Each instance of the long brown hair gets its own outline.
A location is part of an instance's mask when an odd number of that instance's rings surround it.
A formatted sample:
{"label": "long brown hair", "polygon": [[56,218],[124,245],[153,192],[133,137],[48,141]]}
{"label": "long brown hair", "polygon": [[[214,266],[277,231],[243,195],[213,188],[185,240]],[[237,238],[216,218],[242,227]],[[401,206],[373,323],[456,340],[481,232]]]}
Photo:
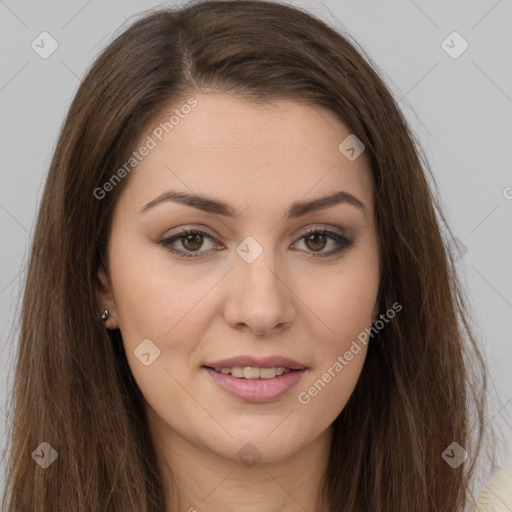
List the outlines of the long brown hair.
{"label": "long brown hair", "polygon": [[[379,297],[382,312],[398,301],[404,308],[369,344],[366,361],[353,395],[334,423],[333,441],[323,490],[331,511],[409,512],[452,512],[462,510],[470,500],[470,484],[485,433],[487,374],[452,258],[444,248],[450,231],[440,208],[434,179],[396,103],[369,59],[354,41],[304,11],[268,0],[187,2],[186,7],[147,12],[107,46],[89,70],[69,109],[50,167],[37,220],[22,303],[20,336],[12,398],[8,485],[4,505],[6,512],[74,511],[163,512],[162,484],[142,406],[142,397],[128,367],[119,330],[107,333],[101,321],[95,283],[100,264],[106,266],[106,251],[114,206],[130,176],[126,177],[100,200],[93,194],[125,163],[148,128],[170,107],[199,91],[220,91],[263,104],[279,99],[291,99],[330,109],[364,143],[371,165],[382,270]],[[45,469],[34,462],[32,452],[45,441],[58,453],[58,460]],[[453,469],[441,455],[455,441],[469,453],[468,461]]]}

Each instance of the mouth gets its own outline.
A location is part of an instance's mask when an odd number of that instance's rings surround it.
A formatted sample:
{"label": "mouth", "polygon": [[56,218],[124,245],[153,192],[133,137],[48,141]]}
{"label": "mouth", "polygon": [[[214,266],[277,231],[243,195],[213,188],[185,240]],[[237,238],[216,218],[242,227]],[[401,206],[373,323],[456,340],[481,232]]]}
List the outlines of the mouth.
{"label": "mouth", "polygon": [[235,378],[251,380],[260,379],[273,379],[292,372],[303,371],[301,370],[295,370],[283,367],[248,367],[250,366],[242,367],[238,366],[232,367],[225,367],[218,369],[213,367],[203,366],[203,368],[207,368],[224,375],[229,375]]}
{"label": "mouth", "polygon": [[220,390],[245,402],[266,402],[276,400],[286,394],[295,387],[309,369],[297,362],[286,358],[269,358],[256,360],[250,357],[241,357],[203,365],[201,369],[207,373]]}

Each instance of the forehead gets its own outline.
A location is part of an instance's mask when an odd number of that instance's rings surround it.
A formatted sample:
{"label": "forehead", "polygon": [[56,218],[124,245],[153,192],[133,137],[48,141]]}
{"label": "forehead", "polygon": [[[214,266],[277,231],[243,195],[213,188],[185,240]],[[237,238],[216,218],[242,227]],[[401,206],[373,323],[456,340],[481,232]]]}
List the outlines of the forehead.
{"label": "forehead", "polygon": [[348,160],[337,147],[351,132],[334,114],[327,110],[292,100],[280,100],[264,105],[256,105],[240,98],[223,94],[198,94],[193,96],[197,104],[192,108],[180,109],[180,105],[174,105],[149,127],[136,148],[140,147],[151,138],[155,146],[143,157],[131,174],[124,196],[131,204],[141,206],[168,189],[212,195],[227,200],[241,210],[248,204],[257,203],[260,208],[271,203],[288,204],[299,199],[309,199],[331,193],[336,190],[344,190],[358,197],[368,205],[369,213],[373,212],[372,180],[368,161],[364,153],[354,161]]}

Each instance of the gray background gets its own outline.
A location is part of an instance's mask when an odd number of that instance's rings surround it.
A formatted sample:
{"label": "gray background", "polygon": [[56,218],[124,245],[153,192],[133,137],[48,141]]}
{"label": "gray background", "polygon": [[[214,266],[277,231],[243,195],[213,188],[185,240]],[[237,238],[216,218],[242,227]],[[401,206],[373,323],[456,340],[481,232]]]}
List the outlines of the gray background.
{"label": "gray background", "polygon": [[[502,433],[506,448],[500,452],[499,466],[512,463],[512,271],[512,149],[511,125],[512,103],[512,42],[509,31],[512,18],[511,0],[451,1],[400,0],[387,2],[334,0],[312,1],[301,0],[289,3],[307,7],[309,11],[353,36],[379,67],[422,144],[439,185],[444,207],[454,234],[467,249],[462,251],[457,265],[467,289],[493,381],[491,410],[492,422]],[[12,367],[18,330],[14,322],[18,313],[28,249],[44,181],[61,124],[82,76],[97,54],[120,30],[121,25],[131,23],[141,11],[161,5],[176,5],[184,2],[164,3],[150,1],[30,1],[0,0],[0,29],[1,51],[0,74],[0,139],[2,145],[0,175],[0,234],[2,241],[0,264],[0,429],[3,454],[7,448],[5,440],[7,390],[12,381]],[[448,55],[440,43],[456,30],[470,45],[457,59]],[[58,49],[44,60],[30,46],[44,30],[58,42]],[[452,53],[462,48],[461,41],[451,37],[447,41]],[[34,421],[38,421],[38,411],[33,411]]]}

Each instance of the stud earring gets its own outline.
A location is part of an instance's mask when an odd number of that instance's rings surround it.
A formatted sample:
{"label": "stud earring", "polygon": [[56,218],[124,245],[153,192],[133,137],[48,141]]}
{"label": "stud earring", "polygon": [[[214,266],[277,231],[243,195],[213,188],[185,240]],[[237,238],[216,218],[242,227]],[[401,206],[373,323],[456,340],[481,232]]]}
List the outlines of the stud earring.
{"label": "stud earring", "polygon": [[383,320],[387,317],[384,314],[380,314],[377,319],[372,325],[372,327],[378,322],[376,321]]}
{"label": "stud earring", "polygon": [[109,312],[106,308],[101,315],[101,320],[105,323],[109,316]]}

